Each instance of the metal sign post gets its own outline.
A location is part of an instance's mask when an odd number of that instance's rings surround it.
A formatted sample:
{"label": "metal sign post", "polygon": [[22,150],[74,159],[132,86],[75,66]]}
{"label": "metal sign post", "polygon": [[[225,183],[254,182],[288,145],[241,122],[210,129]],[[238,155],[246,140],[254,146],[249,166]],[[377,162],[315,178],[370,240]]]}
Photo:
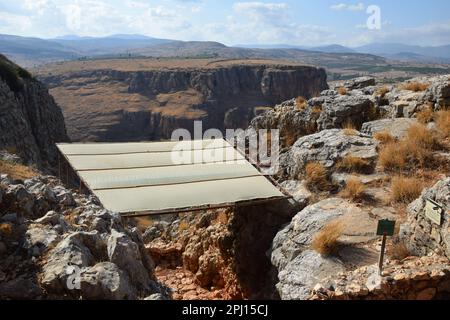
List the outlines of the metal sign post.
{"label": "metal sign post", "polygon": [[382,243],[379,261],[379,271],[380,277],[382,274],[386,246],[387,236],[393,236],[395,232],[395,226],[396,222],[395,221],[385,220],[380,220],[378,223],[377,231],[377,235],[382,236]]}

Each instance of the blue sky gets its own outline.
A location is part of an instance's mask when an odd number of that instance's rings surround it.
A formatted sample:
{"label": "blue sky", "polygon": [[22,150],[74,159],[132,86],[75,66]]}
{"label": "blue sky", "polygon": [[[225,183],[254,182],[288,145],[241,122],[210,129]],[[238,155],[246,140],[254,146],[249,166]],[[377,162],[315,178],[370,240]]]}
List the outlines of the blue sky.
{"label": "blue sky", "polygon": [[[336,43],[349,46],[356,46],[374,42],[398,42],[421,45],[437,45],[450,44],[450,0],[374,0],[368,1],[296,0],[243,1],[229,0],[56,0],[0,0],[0,33],[48,38],[70,34],[86,36],[101,36],[120,33],[141,34],[155,37],[185,40],[205,40],[218,41],[228,45],[239,44],[287,44],[312,46]],[[373,30],[368,29],[366,22],[370,15],[366,11],[369,5],[379,6],[381,15],[380,23],[381,29]]]}

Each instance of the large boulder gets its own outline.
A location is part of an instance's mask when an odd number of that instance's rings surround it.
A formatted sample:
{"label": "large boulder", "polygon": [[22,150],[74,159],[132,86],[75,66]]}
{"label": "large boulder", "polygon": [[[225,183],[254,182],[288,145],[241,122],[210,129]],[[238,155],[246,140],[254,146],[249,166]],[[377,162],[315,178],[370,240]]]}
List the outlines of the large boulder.
{"label": "large boulder", "polygon": [[344,83],[344,87],[351,90],[358,89],[362,89],[367,87],[374,86],[376,85],[376,81],[374,77],[364,76],[366,77],[361,77],[349,80]]}
{"label": "large boulder", "polygon": [[[450,219],[448,213],[450,209],[450,177],[440,181],[432,187],[424,191],[420,197],[408,206],[408,218],[406,223],[402,225],[401,234],[410,250],[414,254],[422,256],[434,252],[445,255],[450,259]],[[426,204],[428,200],[432,200],[442,206],[442,221],[441,225],[436,224],[426,217],[425,212]]]}
{"label": "large boulder", "polygon": [[402,138],[406,135],[408,131],[413,125],[418,124],[418,120],[411,118],[395,118],[391,119],[383,119],[370,122],[364,123],[362,127],[361,132],[372,136],[380,132],[388,132],[394,137],[398,139]]}
{"label": "large boulder", "polygon": [[431,103],[435,111],[440,110],[444,110],[450,106],[450,75],[446,75],[442,76],[435,77],[430,79],[430,84],[431,83],[424,96],[424,100]]}
{"label": "large boulder", "polygon": [[317,121],[318,131],[323,130],[337,128],[342,128],[349,123],[359,127],[365,122],[372,120],[376,114],[376,110],[371,97],[358,90],[356,90],[347,95],[336,94],[312,99],[312,103],[321,105],[322,111]]}
{"label": "large boulder", "polygon": [[345,200],[337,198],[330,198],[305,208],[292,219],[291,223],[277,234],[273,241],[271,255],[271,259],[272,263],[279,271],[284,269],[288,263],[292,261],[298,255],[310,245],[315,234],[323,228],[328,223],[341,217],[348,212],[349,208],[348,204]]}
{"label": "large boulder", "polygon": [[284,268],[279,274],[279,282],[276,286],[281,299],[284,300],[306,300],[310,297],[311,292],[315,285],[323,279],[331,274],[336,274],[345,271],[344,265],[339,259],[331,257],[324,257],[314,251],[308,250],[301,253]]}
{"label": "large boulder", "polygon": [[325,130],[318,133],[300,138],[288,151],[280,156],[280,161],[281,173],[289,179],[298,179],[303,172],[307,164],[311,162],[317,162],[321,164],[326,168],[330,169],[335,166],[338,161],[348,155],[361,158],[367,160],[370,164],[374,164],[378,156],[377,149],[378,143],[369,136],[358,132],[348,134],[345,130],[335,129],[330,130]]}
{"label": "large boulder", "polygon": [[136,299],[136,293],[127,275],[116,265],[110,262],[103,262],[82,271],[80,275],[80,288],[83,299],[96,300],[113,300]]}

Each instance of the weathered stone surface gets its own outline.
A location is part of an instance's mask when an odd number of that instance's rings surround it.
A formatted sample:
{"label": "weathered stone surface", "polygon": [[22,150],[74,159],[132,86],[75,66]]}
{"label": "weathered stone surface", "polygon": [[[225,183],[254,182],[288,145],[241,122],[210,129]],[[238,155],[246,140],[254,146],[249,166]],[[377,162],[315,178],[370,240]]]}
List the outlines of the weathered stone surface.
{"label": "weathered stone surface", "polygon": [[28,250],[31,255],[36,256],[41,254],[50,247],[58,242],[60,238],[58,232],[47,226],[48,227],[32,227],[28,229],[25,235],[25,241],[24,246],[23,244],[24,249]]}
{"label": "weathered stone surface", "polygon": [[[57,160],[57,150],[54,142],[59,142],[68,141],[63,115],[60,109],[49,94],[46,87],[34,79],[17,78],[19,85],[15,85],[0,78],[0,149],[14,149],[27,162],[43,165],[50,163],[56,166]],[[18,68],[3,56],[0,56],[0,61],[13,67]]]}
{"label": "weathered stone surface", "polygon": [[395,261],[387,260],[385,263],[383,274],[379,275],[377,265],[366,266],[355,270],[342,273],[338,276],[334,275],[329,275],[326,279],[321,279],[320,284],[316,285],[312,291],[309,299],[316,300],[340,300],[344,299],[357,300],[420,300],[445,299],[450,292],[450,264],[448,258],[436,255],[422,257],[409,257],[401,261]]}
{"label": "weathered stone surface", "polygon": [[344,271],[344,266],[337,258],[326,258],[315,252],[315,251],[308,250],[303,252],[288,263],[284,269],[278,274],[279,282],[276,286],[282,300],[305,300],[309,298],[312,288],[322,279],[326,277],[330,274],[336,274]]}
{"label": "weathered stone surface", "polygon": [[280,165],[283,175],[290,179],[297,179],[302,175],[307,164],[311,162],[316,162],[321,163],[324,167],[329,169],[335,166],[338,161],[348,155],[359,157],[368,161],[373,164],[378,157],[377,148],[378,143],[369,136],[362,134],[358,132],[354,135],[347,135],[344,130],[333,129],[323,131],[318,133],[300,138],[288,151],[280,156]]}
{"label": "weathered stone surface", "polygon": [[[433,187],[423,192],[419,199],[410,204],[408,208],[408,219],[406,223],[402,225],[402,232],[401,234],[412,253],[419,255],[425,255],[431,252],[438,252],[445,255],[450,258],[450,219],[447,213],[450,209],[450,177],[440,181]],[[434,223],[425,216],[425,208],[427,199],[430,199],[443,206],[442,223],[440,226]]]}
{"label": "weathered stone surface", "polygon": [[388,132],[394,137],[400,139],[404,137],[411,126],[418,124],[417,119],[407,118],[396,118],[392,119],[386,119],[378,120],[366,123],[364,123],[362,127],[361,132],[372,136],[377,133],[382,132]]}
{"label": "weathered stone surface", "polygon": [[117,230],[112,230],[111,234],[108,240],[107,249],[109,260],[114,263],[120,268],[126,271],[133,285],[141,291],[149,290],[151,283],[148,270],[143,266],[141,255],[138,244],[137,244],[124,234],[116,231]]}
{"label": "weathered stone surface", "polygon": [[312,242],[314,235],[324,227],[328,223],[344,215],[348,210],[348,204],[345,200],[337,198],[330,198],[305,208],[292,219],[292,222],[277,234],[273,241],[272,247],[271,258],[272,263],[279,271],[284,269],[288,263],[294,259],[299,254]]}
{"label": "weathered stone surface", "polygon": [[366,76],[367,77],[361,77],[349,80],[344,83],[344,87],[351,90],[365,88],[371,86],[375,86],[376,82],[375,78]]}
{"label": "weathered stone surface", "polygon": [[80,285],[81,295],[83,299],[96,300],[113,300],[136,299],[136,293],[133,287],[130,283],[128,276],[114,264],[109,262],[102,262],[104,263],[99,263],[92,267],[83,270],[80,275]]}

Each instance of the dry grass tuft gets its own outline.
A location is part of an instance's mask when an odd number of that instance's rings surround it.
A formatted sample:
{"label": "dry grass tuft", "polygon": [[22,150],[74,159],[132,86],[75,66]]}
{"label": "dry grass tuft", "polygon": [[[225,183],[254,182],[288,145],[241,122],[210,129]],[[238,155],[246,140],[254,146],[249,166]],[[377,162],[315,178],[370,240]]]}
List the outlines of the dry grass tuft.
{"label": "dry grass tuft", "polygon": [[354,201],[358,201],[363,199],[365,195],[366,190],[366,186],[358,179],[356,178],[352,178],[347,181],[347,182],[346,186],[342,192],[341,191],[341,196],[346,199],[350,199]]}
{"label": "dry grass tuft", "polygon": [[354,136],[359,135],[359,131],[357,130],[355,125],[352,122],[348,121],[343,126],[343,131],[344,135],[349,136]]}
{"label": "dry grass tuft", "polygon": [[429,86],[430,85],[426,83],[414,82],[408,82],[410,83],[406,83],[400,86],[400,89],[405,90],[416,92],[421,92],[427,90]]}
{"label": "dry grass tuft", "polygon": [[346,95],[348,94],[348,90],[344,87],[341,87],[337,88],[337,90],[338,94],[342,95]]}
{"label": "dry grass tuft", "polygon": [[20,164],[15,164],[0,160],[0,173],[9,175],[12,179],[24,180],[32,178],[38,175],[38,173],[31,168]]}
{"label": "dry grass tuft", "polygon": [[302,111],[306,109],[307,105],[307,101],[304,97],[300,96],[296,98],[296,106],[299,111]]}
{"label": "dry grass tuft", "polygon": [[421,111],[417,113],[416,117],[419,122],[420,123],[425,125],[433,121],[434,117],[434,113],[431,107],[426,107]]}
{"label": "dry grass tuft", "polygon": [[153,219],[150,217],[136,217],[134,219],[137,226],[140,231],[143,232],[153,225],[154,223]]}
{"label": "dry grass tuft", "polygon": [[13,231],[12,225],[8,223],[4,223],[0,224],[0,235],[7,237],[12,235]]}
{"label": "dry grass tuft", "polygon": [[350,173],[354,172],[359,173],[368,173],[372,171],[373,169],[369,162],[366,160],[359,157],[355,157],[351,155],[347,155],[347,156],[340,160],[337,165],[337,170],[342,171]]}
{"label": "dry grass tuft", "polygon": [[409,204],[420,196],[422,192],[423,188],[423,182],[416,178],[412,178],[401,176],[397,176],[392,179],[391,189],[392,191],[392,200],[398,203]]}
{"label": "dry grass tuft", "polygon": [[393,259],[401,261],[411,256],[411,254],[405,243],[400,241],[401,242],[394,243],[390,249],[389,248],[388,255]]}
{"label": "dry grass tuft", "polygon": [[450,137],[450,110],[444,110],[446,111],[441,111],[437,112],[435,117],[436,119],[436,124],[437,128],[444,137],[445,138],[446,138]]}
{"label": "dry grass tuft", "polygon": [[376,90],[376,94],[378,95],[382,98],[383,98],[387,95],[386,94],[390,92],[390,88],[388,86],[385,86],[381,87]]}
{"label": "dry grass tuft", "polygon": [[219,224],[226,225],[228,222],[228,216],[226,211],[220,211],[217,215],[215,222]]}
{"label": "dry grass tuft", "polygon": [[435,133],[427,129],[424,125],[419,124],[411,127],[408,131],[407,136],[397,143],[394,142],[386,144],[380,151],[379,156],[379,165],[385,170],[404,170],[411,169],[418,165],[424,167],[433,163],[433,156],[432,151],[440,148],[441,144]]}
{"label": "dry grass tuft", "polygon": [[328,173],[324,166],[319,163],[309,163],[306,167],[305,171],[306,173],[306,180],[307,186],[310,190],[314,190],[325,191],[330,189],[330,183],[328,179]]}
{"label": "dry grass tuft", "polygon": [[385,145],[390,143],[394,143],[396,140],[395,138],[389,131],[385,130],[374,134],[374,138],[382,144]]}
{"label": "dry grass tuft", "polygon": [[316,234],[312,242],[312,247],[314,250],[322,255],[327,256],[332,255],[336,253],[338,249],[340,244],[338,240],[340,236],[342,236],[344,230],[344,226],[342,222],[338,221],[335,221],[328,224],[320,231]]}
{"label": "dry grass tuft", "polygon": [[189,223],[185,221],[181,221],[179,225],[178,229],[180,232],[188,230],[190,227]]}

